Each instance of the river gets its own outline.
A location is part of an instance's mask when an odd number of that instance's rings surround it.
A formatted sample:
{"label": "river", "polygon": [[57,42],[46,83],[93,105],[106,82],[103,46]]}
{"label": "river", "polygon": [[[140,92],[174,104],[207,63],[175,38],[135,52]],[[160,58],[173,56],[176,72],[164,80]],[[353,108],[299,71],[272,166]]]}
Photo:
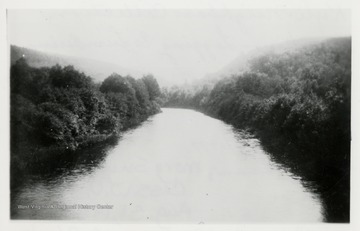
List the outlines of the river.
{"label": "river", "polygon": [[[11,212],[12,219],[64,219],[114,221],[124,223],[206,223],[299,222],[320,222],[324,221],[322,202],[311,186],[302,182],[301,178],[293,175],[271,160],[262,148],[258,140],[244,132],[235,130],[232,126],[198,112],[184,109],[162,109],[163,112],[152,117],[138,127],[123,134],[117,144],[108,148],[96,157],[54,171],[60,173],[43,175],[35,174],[27,179],[13,194]],[[93,155],[99,150],[84,150]]]}

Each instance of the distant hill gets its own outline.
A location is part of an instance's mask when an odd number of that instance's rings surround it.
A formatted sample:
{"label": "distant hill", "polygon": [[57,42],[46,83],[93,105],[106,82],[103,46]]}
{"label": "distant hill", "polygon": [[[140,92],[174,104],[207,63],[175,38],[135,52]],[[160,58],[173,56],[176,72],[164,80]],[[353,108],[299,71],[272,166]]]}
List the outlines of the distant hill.
{"label": "distant hill", "polygon": [[303,48],[318,44],[325,40],[325,38],[315,38],[311,39],[302,39],[285,42],[268,46],[261,47],[239,55],[238,57],[215,73],[212,73],[205,76],[205,79],[210,79],[212,83],[214,80],[219,80],[225,77],[228,77],[232,75],[241,73],[249,70],[249,61],[260,56],[271,54],[293,53]]}
{"label": "distant hill", "polygon": [[37,67],[49,67],[58,64],[62,66],[73,65],[77,69],[93,78],[95,82],[99,82],[103,80],[111,74],[115,72],[123,76],[130,75],[136,78],[142,77],[144,73],[124,68],[118,65],[111,63],[104,62],[90,59],[61,55],[43,52],[38,51],[14,45],[11,45],[11,65],[15,63],[18,59],[24,56],[30,66]]}
{"label": "distant hill", "polygon": [[205,75],[204,77],[196,80],[191,83],[179,85],[168,88],[171,92],[177,89],[180,89],[190,95],[192,95],[204,88],[212,89],[216,83],[222,80],[230,78],[235,75],[239,75],[250,70],[251,65],[258,60],[265,58],[277,57],[283,56],[283,58],[304,52],[311,53],[319,48],[324,47],[335,52],[346,51],[351,50],[351,37],[340,37],[338,38],[328,38],[306,39],[297,40],[276,44],[270,46],[260,47],[249,52],[241,54],[235,59],[217,72]]}
{"label": "distant hill", "polygon": [[343,37],[339,38],[324,38],[302,39],[290,41],[285,42],[268,46],[260,47],[245,53],[241,54],[236,58],[228,64],[216,72],[207,74],[202,78],[193,82],[198,88],[202,88],[203,85],[211,87],[220,80],[222,79],[231,77],[233,75],[237,75],[247,71],[249,71],[249,67],[253,60],[269,55],[284,54],[290,55],[303,50],[307,50],[311,52],[315,47],[320,46],[332,46],[336,49],[349,49],[344,47],[352,43],[350,41],[349,43],[350,37]]}

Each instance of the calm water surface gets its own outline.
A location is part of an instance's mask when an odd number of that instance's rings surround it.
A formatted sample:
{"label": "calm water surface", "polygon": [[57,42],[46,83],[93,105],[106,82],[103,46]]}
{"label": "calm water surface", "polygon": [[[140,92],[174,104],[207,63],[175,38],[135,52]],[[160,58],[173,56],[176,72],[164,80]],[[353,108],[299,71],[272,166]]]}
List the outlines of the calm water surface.
{"label": "calm water surface", "polygon": [[[309,187],[305,187],[300,178],[292,175],[270,160],[269,156],[263,151],[258,141],[245,133],[237,131],[227,124],[194,111],[182,109],[163,109],[163,113],[154,116],[137,128],[124,134],[116,146],[97,159],[77,164],[71,168],[60,169],[58,174],[47,176],[31,176],[18,190],[12,200],[12,219],[72,219],[109,220],[126,223],[167,223],[171,222],[204,223],[273,222],[323,222],[321,200]],[[99,205],[110,205],[107,209],[96,207]],[[31,208],[32,204],[41,208]],[[83,208],[79,205],[90,205]]]}

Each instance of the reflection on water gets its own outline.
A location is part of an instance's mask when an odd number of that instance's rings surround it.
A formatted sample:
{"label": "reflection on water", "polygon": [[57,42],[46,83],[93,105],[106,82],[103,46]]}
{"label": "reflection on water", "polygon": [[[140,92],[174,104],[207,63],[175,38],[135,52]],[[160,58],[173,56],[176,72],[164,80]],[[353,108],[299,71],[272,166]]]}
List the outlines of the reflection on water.
{"label": "reflection on water", "polygon": [[[242,131],[235,131],[231,126],[197,112],[181,109],[163,109],[163,113],[156,115],[139,127],[124,134],[118,144],[109,148],[99,148],[85,151],[67,165],[63,164],[50,174],[38,174],[30,177],[16,192],[12,200],[12,218],[19,219],[77,219],[110,220],[120,222],[137,222],[146,223],[169,222],[204,223],[226,222],[230,223],[247,222],[321,222],[323,218],[321,201],[314,191],[312,186],[274,162],[262,149],[257,139]],[[43,205],[40,209],[25,207],[28,205]],[[109,206],[99,208],[96,205]],[[45,206],[55,205],[51,208]]]}

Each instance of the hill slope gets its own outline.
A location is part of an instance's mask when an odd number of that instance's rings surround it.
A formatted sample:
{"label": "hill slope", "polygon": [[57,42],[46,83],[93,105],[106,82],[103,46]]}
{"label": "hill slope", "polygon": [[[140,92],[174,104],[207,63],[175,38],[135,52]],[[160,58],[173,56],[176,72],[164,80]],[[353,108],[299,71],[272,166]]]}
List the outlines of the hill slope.
{"label": "hill slope", "polygon": [[64,66],[71,65],[75,67],[80,71],[85,73],[93,78],[95,82],[99,82],[103,80],[111,74],[115,72],[123,76],[130,75],[137,78],[142,77],[143,73],[136,71],[127,69],[115,64],[103,62],[95,60],[61,55],[53,54],[34,50],[13,45],[11,45],[11,65],[13,65],[16,61],[22,57],[25,57],[29,65],[36,68],[43,67],[49,67],[53,66],[57,64]]}
{"label": "hill slope", "polygon": [[258,57],[265,55],[273,54],[277,54],[292,53],[300,50],[305,47],[309,47],[320,43],[325,41],[325,38],[315,38],[311,39],[304,39],[294,40],[283,43],[276,44],[262,47],[239,54],[239,56],[227,65],[222,68],[218,71],[214,73],[209,74],[205,77],[219,79],[232,75],[241,73],[249,70],[249,61]]}

